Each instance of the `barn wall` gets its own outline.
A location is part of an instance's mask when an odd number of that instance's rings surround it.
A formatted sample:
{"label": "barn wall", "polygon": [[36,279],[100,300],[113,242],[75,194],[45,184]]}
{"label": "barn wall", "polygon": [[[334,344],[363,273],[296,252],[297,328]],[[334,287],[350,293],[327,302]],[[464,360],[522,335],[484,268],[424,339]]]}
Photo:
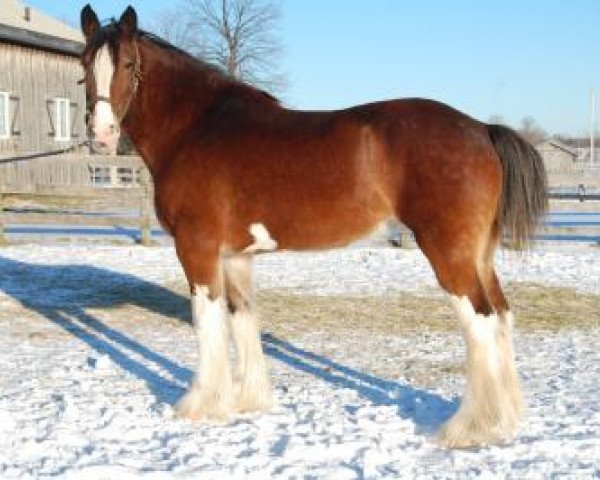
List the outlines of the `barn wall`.
{"label": "barn wall", "polygon": [[[85,112],[85,92],[83,86],[76,83],[84,76],[78,58],[56,53],[42,51],[27,47],[4,43],[0,43],[0,91],[7,91],[10,95],[10,114],[12,127],[11,136],[8,140],[0,140],[0,156],[4,157],[16,154],[35,153],[67,148],[71,145],[81,143],[85,138],[84,116]],[[71,140],[67,142],[59,142],[54,139],[54,111],[55,107],[53,99],[57,97],[65,97],[71,100]]]}
{"label": "barn wall", "polygon": [[548,173],[555,174],[568,174],[573,172],[574,166],[574,156],[566,151],[549,143],[545,143],[537,147],[537,148],[544,161],[544,164]]}

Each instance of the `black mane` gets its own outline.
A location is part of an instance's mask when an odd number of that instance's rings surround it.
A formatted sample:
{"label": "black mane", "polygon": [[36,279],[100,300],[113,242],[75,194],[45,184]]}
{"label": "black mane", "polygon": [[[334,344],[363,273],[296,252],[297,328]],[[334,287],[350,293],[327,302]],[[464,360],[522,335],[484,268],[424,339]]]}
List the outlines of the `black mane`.
{"label": "black mane", "polygon": [[[157,46],[163,49],[180,56],[203,72],[207,73],[220,79],[257,91],[274,102],[279,103],[278,99],[269,93],[232,77],[221,68],[205,61],[174,45],[163,38],[151,32],[139,29],[136,33],[136,37],[145,39]],[[83,53],[83,58],[88,57],[95,52],[105,44],[108,44],[110,52],[114,59],[117,60],[118,44],[120,32],[118,24],[114,18],[100,28],[98,28],[86,46]]]}
{"label": "black mane", "polygon": [[217,74],[224,78],[232,78],[223,70],[217,66],[207,62],[172,44],[161,37],[151,32],[140,30],[139,29],[138,34],[140,38],[144,38],[150,41],[156,45],[168,51],[181,55],[193,63],[204,71],[209,71],[214,74]]}

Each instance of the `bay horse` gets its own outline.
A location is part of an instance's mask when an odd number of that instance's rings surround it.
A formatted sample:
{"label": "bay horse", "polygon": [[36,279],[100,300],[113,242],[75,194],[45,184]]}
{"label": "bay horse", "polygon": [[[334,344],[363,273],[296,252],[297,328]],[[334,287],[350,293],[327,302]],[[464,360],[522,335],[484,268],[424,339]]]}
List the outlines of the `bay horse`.
{"label": "bay horse", "polygon": [[[484,124],[443,104],[421,98],[376,102],[337,111],[298,111],[284,108],[275,98],[231,77],[138,28],[136,11],[129,6],[118,20],[102,26],[89,4],[81,11],[81,26],[87,43],[81,57],[91,113],[91,125],[96,141],[114,150],[121,127],[130,137],[154,178],[156,214],[165,230],[171,234],[191,292],[191,307],[198,351],[196,377],[176,409],[185,418],[214,422],[228,422],[237,412],[264,411],[272,404],[272,394],[261,344],[252,285],[252,263],[254,255],[279,250],[311,250],[343,246],[367,234],[385,219],[394,218],[409,226],[457,314],[466,345],[468,370],[466,390],[457,413],[439,430],[440,442],[451,447],[467,447],[505,440],[514,435],[523,408],[512,343],[513,317],[493,267],[494,252],[504,231],[508,231],[516,244],[525,244],[546,208],[546,176],[540,155],[509,127]],[[236,368],[232,373],[228,351],[230,335],[237,353]]]}

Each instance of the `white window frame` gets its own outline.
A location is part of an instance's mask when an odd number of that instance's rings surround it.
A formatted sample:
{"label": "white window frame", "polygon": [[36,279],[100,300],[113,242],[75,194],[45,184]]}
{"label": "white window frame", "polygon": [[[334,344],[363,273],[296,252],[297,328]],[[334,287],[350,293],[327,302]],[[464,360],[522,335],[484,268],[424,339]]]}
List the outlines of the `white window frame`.
{"label": "white window frame", "polygon": [[110,187],[112,182],[111,170],[111,166],[92,166],[91,169],[91,177],[92,185],[98,187]]}
{"label": "white window frame", "polygon": [[11,134],[10,115],[9,116],[10,104],[10,97],[8,93],[4,91],[0,91],[0,96],[4,98],[4,103],[5,107],[3,112],[0,113],[4,118],[4,122],[6,130],[5,132],[0,132],[0,139],[6,139],[10,138]]}
{"label": "white window frame", "polygon": [[[71,139],[71,130],[70,99],[63,97],[58,97],[54,99],[55,107],[55,141],[61,142],[70,141]],[[63,110],[66,112],[66,120],[65,124],[66,128],[66,132],[62,132],[61,129],[62,123],[63,125],[61,114],[61,105],[65,105],[67,107]]]}

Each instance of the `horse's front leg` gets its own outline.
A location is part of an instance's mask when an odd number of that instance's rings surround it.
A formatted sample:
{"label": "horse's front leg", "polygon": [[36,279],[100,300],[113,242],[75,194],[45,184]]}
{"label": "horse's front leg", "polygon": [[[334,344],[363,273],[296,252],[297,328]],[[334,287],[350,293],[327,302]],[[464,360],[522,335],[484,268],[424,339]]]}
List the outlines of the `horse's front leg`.
{"label": "horse's front leg", "polygon": [[198,241],[198,230],[191,229],[188,234],[184,232],[176,237],[176,248],[191,289],[191,304],[193,323],[198,349],[196,375],[188,391],[175,408],[179,416],[195,420],[204,420],[219,423],[226,423],[230,418],[234,410],[233,391],[228,349],[229,336],[227,324],[222,271],[220,263],[218,241]]}

